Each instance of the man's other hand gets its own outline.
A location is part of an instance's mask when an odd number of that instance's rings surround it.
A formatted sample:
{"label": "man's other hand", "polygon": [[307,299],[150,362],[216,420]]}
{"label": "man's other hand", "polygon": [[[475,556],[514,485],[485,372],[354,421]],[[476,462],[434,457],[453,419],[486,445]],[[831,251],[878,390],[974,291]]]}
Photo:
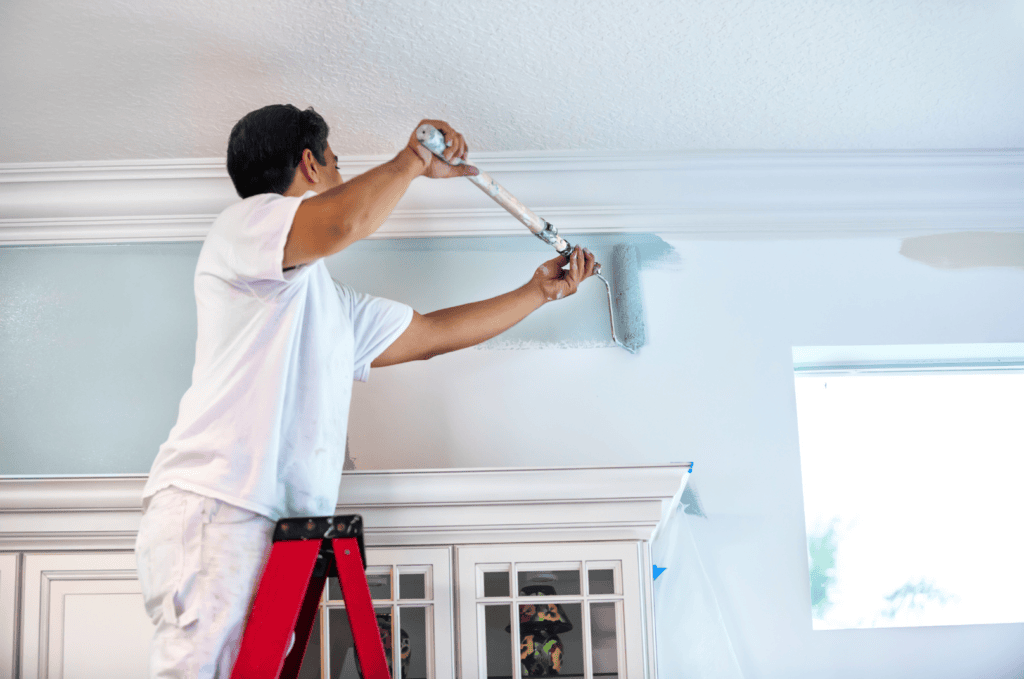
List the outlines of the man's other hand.
{"label": "man's other hand", "polygon": [[580,283],[587,278],[593,275],[596,264],[594,254],[588,250],[576,246],[570,254],[568,261],[562,256],[557,257],[542,264],[536,271],[532,280],[541,290],[546,300],[551,301],[564,298],[575,293]]}
{"label": "man's other hand", "polygon": [[[444,153],[444,160],[436,156],[417,140],[415,129],[411,135],[407,147],[420,158],[424,166],[423,175],[432,178],[448,178],[479,174],[479,170],[473,166],[466,163],[468,148],[464,137],[444,121],[424,119],[416,127],[425,124],[429,124],[441,131],[445,138],[447,147]],[[457,159],[464,164],[458,165],[453,165],[449,163]]]}

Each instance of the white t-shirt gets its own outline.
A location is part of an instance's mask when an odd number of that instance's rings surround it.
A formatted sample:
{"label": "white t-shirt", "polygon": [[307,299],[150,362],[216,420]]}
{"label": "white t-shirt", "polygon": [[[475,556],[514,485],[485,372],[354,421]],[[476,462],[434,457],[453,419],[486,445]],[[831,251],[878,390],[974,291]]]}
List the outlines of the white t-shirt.
{"label": "white t-shirt", "polygon": [[177,422],[158,452],[143,493],[144,498],[170,485],[233,504],[276,520],[283,517],[331,515],[335,510],[344,458],[352,379],[367,380],[371,362],[407,328],[414,312],[407,305],[359,293],[332,280],[322,259],[282,273],[284,246],[299,204],[316,193],[310,191],[300,198],[268,193],[251,197],[226,209],[215,221],[200,253],[194,281],[198,313],[198,334],[192,384],[181,400]]}

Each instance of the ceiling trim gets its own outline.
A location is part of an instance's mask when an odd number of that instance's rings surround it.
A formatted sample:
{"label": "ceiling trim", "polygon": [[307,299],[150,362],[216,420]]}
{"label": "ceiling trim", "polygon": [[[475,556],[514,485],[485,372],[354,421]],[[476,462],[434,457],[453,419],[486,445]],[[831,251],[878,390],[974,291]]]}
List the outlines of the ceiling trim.
{"label": "ceiling trim", "polygon": [[[612,153],[562,152],[474,154],[474,161],[562,233],[643,232],[701,238],[775,238],[868,235],[910,235],[948,231],[1024,231],[1024,149],[997,150],[911,151]],[[0,164],[0,245],[202,240],[216,215],[237,199],[221,159],[186,159]],[[375,238],[523,235],[526,229],[467,182],[416,180]],[[350,178],[386,161],[387,156],[355,156],[341,159],[342,176]]]}

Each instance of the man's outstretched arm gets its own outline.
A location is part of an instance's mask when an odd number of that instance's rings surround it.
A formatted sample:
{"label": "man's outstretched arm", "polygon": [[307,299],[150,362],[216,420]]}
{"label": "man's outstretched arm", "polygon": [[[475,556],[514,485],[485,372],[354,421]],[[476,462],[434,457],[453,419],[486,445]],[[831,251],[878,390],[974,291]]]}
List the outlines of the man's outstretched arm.
{"label": "man's outstretched arm", "polygon": [[593,254],[578,247],[570,254],[567,269],[561,268],[567,264],[566,259],[560,256],[540,266],[530,281],[518,289],[490,299],[436,311],[424,315],[414,312],[413,320],[401,336],[371,363],[371,367],[381,367],[416,360],[421,360],[478,344],[507,330],[545,303],[574,294],[582,281],[594,274],[595,260]]}

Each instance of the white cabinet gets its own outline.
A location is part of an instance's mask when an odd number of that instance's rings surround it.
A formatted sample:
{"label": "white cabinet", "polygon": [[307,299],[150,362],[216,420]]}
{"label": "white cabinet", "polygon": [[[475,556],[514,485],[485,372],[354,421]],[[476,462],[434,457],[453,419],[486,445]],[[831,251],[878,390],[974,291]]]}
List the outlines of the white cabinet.
{"label": "white cabinet", "polygon": [[[370,584],[379,623],[390,630],[392,665],[401,668],[405,641],[406,679],[491,679],[523,676],[521,666],[558,660],[562,676],[650,678],[655,677],[651,569],[648,540],[665,504],[679,491],[689,464],[644,467],[371,471],[345,473],[336,514],[362,514]],[[152,625],[144,611],[132,550],[140,516],[139,500],[145,475],[74,478],[0,478],[0,675],[34,679],[134,679],[145,676]],[[356,679],[347,618],[336,581],[328,581],[302,671],[302,679]]]}

